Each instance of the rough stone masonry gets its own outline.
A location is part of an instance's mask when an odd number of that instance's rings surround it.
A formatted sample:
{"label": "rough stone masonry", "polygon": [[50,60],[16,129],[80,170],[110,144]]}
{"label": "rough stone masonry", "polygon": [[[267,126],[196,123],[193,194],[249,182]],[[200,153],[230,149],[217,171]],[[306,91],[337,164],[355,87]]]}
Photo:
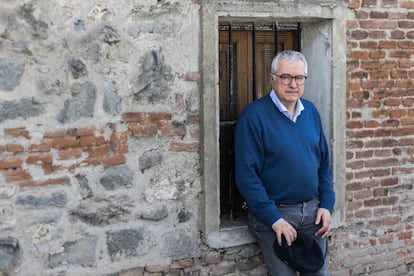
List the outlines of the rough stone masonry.
{"label": "rough stone masonry", "polygon": [[[346,32],[346,41],[334,41],[346,47],[346,54],[333,61],[335,71],[337,62],[346,63],[346,95],[340,95],[336,89],[331,92],[346,105],[346,172],[346,183],[334,183],[343,187],[345,222],[332,231],[330,238],[330,265],[333,276],[356,275],[414,275],[413,211],[414,133],[413,108],[414,2],[410,0],[261,0],[124,0],[120,1],[48,0],[0,0],[0,275],[36,276],[85,275],[251,275],[264,276],[267,271],[256,244],[212,249],[204,241],[205,209],[204,200],[212,197],[200,183],[205,175],[200,164],[204,160],[201,125],[215,127],[215,123],[199,117],[211,111],[203,108],[212,97],[203,81],[216,72],[204,72],[218,57],[205,58],[210,49],[200,39],[218,26],[204,24],[233,13],[253,20],[273,16],[295,22],[303,15],[308,17],[304,24],[335,22],[336,15],[346,22],[335,32]],[[331,14],[337,5],[343,5],[354,17]],[[312,35],[325,37],[326,31],[312,27]],[[212,5],[219,11],[203,13]],[[333,45],[327,35],[325,47]]]}
{"label": "rough stone masonry", "polygon": [[0,271],[8,275],[100,275],[132,268],[147,267],[146,271],[156,271],[155,266],[169,265],[172,260],[201,257],[199,226],[199,199],[201,195],[199,160],[199,97],[198,93],[199,65],[199,4],[188,1],[160,1],[150,0],[113,2],[103,1],[7,1],[0,1],[0,196]]}

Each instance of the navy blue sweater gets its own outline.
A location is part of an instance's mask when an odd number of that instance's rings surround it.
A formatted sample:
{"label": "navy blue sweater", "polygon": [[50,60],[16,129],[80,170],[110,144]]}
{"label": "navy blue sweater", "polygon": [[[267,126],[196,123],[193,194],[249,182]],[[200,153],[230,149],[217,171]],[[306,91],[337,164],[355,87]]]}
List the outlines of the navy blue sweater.
{"label": "navy blue sweater", "polygon": [[309,101],[301,99],[305,109],[302,112],[295,123],[280,112],[268,94],[247,106],[238,119],[235,135],[235,167],[236,185],[249,206],[249,210],[263,222],[270,226],[279,219],[281,215],[275,204],[292,204],[305,202],[319,197],[321,208],[325,208],[332,212],[334,207],[335,197],[332,187],[332,172],[329,157],[329,151],[323,131],[319,113],[314,105]]}

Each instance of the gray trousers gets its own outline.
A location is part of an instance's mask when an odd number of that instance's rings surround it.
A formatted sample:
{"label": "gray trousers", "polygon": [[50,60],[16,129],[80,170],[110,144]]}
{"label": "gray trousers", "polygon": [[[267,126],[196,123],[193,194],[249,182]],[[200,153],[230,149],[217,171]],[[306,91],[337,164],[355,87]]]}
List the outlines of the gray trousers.
{"label": "gray trousers", "polygon": [[[297,276],[296,271],[279,259],[275,254],[273,250],[273,245],[276,239],[276,234],[271,228],[260,221],[251,213],[249,211],[249,229],[256,237],[259,247],[260,247],[271,276]],[[277,206],[283,218],[291,224],[297,230],[309,233],[313,235],[321,226],[319,225],[315,225],[316,214],[319,207],[319,199],[315,199],[305,203],[290,205],[279,205]],[[322,239],[319,235],[316,240],[325,256],[325,263],[319,272],[302,274],[300,275],[326,276],[330,275],[328,268],[327,255],[327,238]]]}

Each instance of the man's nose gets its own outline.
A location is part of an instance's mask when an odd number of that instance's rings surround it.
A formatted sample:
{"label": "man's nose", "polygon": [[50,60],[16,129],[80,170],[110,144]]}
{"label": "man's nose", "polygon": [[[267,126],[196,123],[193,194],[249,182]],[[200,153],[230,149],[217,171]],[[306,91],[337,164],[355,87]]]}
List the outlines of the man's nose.
{"label": "man's nose", "polygon": [[296,78],[292,78],[289,84],[289,86],[293,87],[297,87],[298,85],[296,82]]}

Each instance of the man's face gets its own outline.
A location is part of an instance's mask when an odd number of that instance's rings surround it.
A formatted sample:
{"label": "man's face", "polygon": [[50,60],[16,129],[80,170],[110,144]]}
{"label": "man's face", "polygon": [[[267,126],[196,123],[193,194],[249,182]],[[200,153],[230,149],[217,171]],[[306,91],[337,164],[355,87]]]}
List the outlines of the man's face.
{"label": "man's face", "polygon": [[294,77],[299,76],[305,76],[305,67],[302,61],[298,61],[290,62],[286,59],[282,59],[279,63],[276,74],[271,74],[270,78],[270,82],[276,94],[282,103],[287,107],[296,104],[297,100],[303,95],[304,89],[304,83],[300,85],[296,84],[296,79],[293,77],[289,84],[284,84],[282,78],[278,77],[286,74]]}

